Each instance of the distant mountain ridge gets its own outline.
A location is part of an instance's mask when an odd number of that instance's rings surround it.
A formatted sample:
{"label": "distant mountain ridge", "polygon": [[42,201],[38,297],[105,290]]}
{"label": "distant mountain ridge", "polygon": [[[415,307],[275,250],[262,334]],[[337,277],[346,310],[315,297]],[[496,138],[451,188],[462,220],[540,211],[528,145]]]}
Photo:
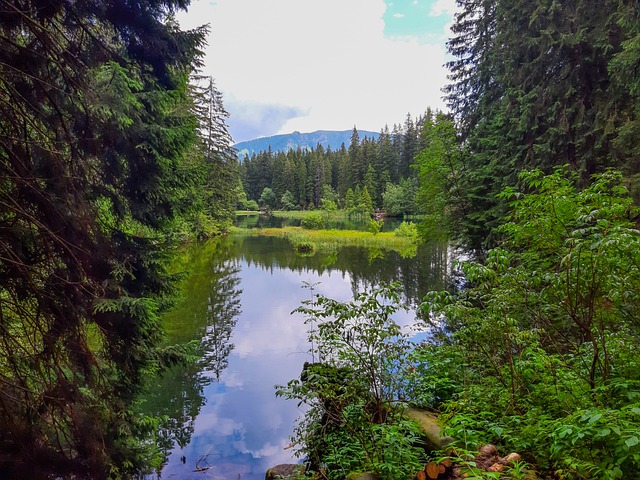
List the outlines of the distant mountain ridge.
{"label": "distant mountain ridge", "polygon": [[[343,142],[348,148],[353,130],[338,131],[320,130],[309,133],[301,133],[297,131],[289,134],[284,134],[250,140],[236,143],[233,147],[237,149],[239,158],[243,159],[248,155],[249,157],[262,151],[266,151],[271,147],[272,152],[284,152],[297,149],[299,147],[304,150],[314,148],[319,144],[326,148],[330,146],[332,150],[336,150],[340,148]],[[380,133],[362,130],[358,130],[360,140],[365,137],[377,139]]]}

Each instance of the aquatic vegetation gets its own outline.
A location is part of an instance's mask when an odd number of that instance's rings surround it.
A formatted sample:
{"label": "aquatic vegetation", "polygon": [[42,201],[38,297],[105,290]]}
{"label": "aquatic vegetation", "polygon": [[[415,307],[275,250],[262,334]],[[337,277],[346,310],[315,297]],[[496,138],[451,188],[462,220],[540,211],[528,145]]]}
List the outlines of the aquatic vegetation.
{"label": "aquatic vegetation", "polygon": [[417,254],[417,245],[413,238],[396,236],[393,232],[382,232],[375,234],[368,232],[352,230],[310,230],[299,227],[267,228],[261,229],[243,229],[238,227],[231,229],[231,233],[249,236],[269,236],[285,238],[294,246],[306,243],[311,243],[315,245],[317,251],[330,251],[343,246],[355,246],[373,248],[397,252],[404,258],[411,258]]}

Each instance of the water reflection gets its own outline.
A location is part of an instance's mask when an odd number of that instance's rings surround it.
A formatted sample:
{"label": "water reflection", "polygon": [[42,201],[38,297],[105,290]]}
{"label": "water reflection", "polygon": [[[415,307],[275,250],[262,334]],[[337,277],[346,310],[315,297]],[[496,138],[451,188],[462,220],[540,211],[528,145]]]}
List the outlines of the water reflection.
{"label": "water reflection", "polygon": [[[297,255],[285,239],[249,237],[230,237],[214,241],[185,251],[177,268],[191,271],[184,283],[184,300],[165,317],[169,344],[197,343],[200,359],[189,366],[175,368],[157,380],[143,407],[147,413],[167,416],[162,431],[162,446],[168,456],[161,473],[162,478],[179,478],[262,479],[267,468],[276,464],[296,461],[285,447],[299,413],[294,403],[274,396],[274,386],[298,376],[307,355],[306,329],[302,315],[290,313],[311,293],[302,287],[303,282],[318,282],[315,292],[343,301],[351,300],[352,292],[393,280],[400,280],[404,287],[406,305],[413,305],[430,289],[443,287],[449,260],[446,246],[420,247],[418,257],[405,260],[395,253],[375,252],[359,248],[344,248],[333,252],[304,257]],[[396,319],[403,324],[411,323],[415,314],[410,310]],[[197,467],[213,467],[203,472],[193,472]]]}
{"label": "water reflection", "polygon": [[238,239],[240,256],[250,265],[259,265],[271,271],[275,268],[284,268],[299,272],[314,271],[321,275],[330,272],[339,272],[343,277],[348,275],[351,281],[351,292],[355,293],[386,282],[399,281],[403,284],[404,299],[407,306],[414,307],[428,290],[445,289],[447,280],[447,273],[450,267],[452,253],[446,244],[439,243],[427,245],[419,245],[417,255],[412,258],[404,258],[395,252],[355,247],[347,247],[331,252],[321,252],[311,257],[300,256],[293,251],[285,240],[269,237],[248,237]]}

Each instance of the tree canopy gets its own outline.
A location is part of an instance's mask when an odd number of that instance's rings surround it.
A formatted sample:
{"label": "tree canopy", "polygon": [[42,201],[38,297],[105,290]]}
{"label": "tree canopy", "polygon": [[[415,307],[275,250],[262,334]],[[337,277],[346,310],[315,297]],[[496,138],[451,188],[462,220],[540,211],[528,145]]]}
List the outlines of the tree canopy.
{"label": "tree canopy", "polygon": [[154,430],[153,421],[135,416],[130,408],[146,373],[176,359],[175,353],[156,349],[161,335],[157,318],[172,294],[172,283],[163,266],[167,244],[173,240],[177,220],[192,208],[192,194],[198,183],[186,159],[195,146],[199,128],[188,86],[189,76],[198,68],[206,29],[182,32],[171,18],[174,11],[187,7],[186,1],[7,1],[1,1],[0,30],[0,405],[0,476],[7,478],[37,478],[63,476],[100,478],[127,476],[158,461],[145,438]]}
{"label": "tree canopy", "polygon": [[589,185],[592,175],[611,167],[621,169],[634,186],[638,165],[637,149],[631,140],[636,134],[638,59],[637,55],[638,17],[637,5],[633,2],[576,0],[570,2],[501,0],[458,0],[460,11],[456,16],[448,49],[454,58],[449,64],[451,82],[446,89],[448,105],[453,113],[465,148],[464,190],[469,210],[461,223],[461,234],[477,249],[492,243],[489,233],[501,222],[506,211],[504,202],[495,197],[506,185],[515,185],[522,170],[539,167],[548,174],[557,166],[568,164],[577,175],[581,186]]}

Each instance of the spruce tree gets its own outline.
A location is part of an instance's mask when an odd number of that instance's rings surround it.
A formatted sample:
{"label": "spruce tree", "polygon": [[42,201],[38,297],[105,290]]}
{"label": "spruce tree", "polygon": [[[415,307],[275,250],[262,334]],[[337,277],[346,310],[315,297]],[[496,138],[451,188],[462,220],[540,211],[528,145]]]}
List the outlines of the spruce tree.
{"label": "spruce tree", "polygon": [[410,114],[407,114],[404,126],[404,132],[402,144],[402,152],[400,160],[400,178],[407,178],[412,175],[411,165],[413,164],[414,158],[418,151],[418,133],[416,129],[415,124]]}
{"label": "spruce tree", "polygon": [[609,167],[627,168],[631,174],[633,149],[630,143],[619,140],[636,114],[632,88],[616,81],[616,67],[637,27],[629,18],[637,18],[637,7],[628,2],[580,0],[564,2],[541,0],[526,2],[515,0],[458,0],[462,11],[457,15],[453,30],[455,35],[449,43],[449,51],[455,58],[449,65],[451,72],[447,99],[458,123],[465,149],[466,203],[472,207],[463,222],[465,240],[476,248],[493,243],[489,233],[501,223],[506,210],[504,202],[496,197],[505,186],[517,184],[519,171],[535,167],[551,172],[556,166],[567,164],[578,174],[579,184],[586,186],[592,175]]}
{"label": "spruce tree", "polygon": [[153,444],[148,441],[154,423],[136,416],[130,409],[147,372],[175,359],[157,349],[160,333],[158,315],[172,293],[171,279],[164,270],[163,260],[175,220],[190,208],[188,194],[195,186],[184,163],[196,140],[197,121],[191,109],[187,80],[198,62],[205,31],[182,32],[168,18],[173,10],[186,7],[184,2],[146,0],[104,2],[95,0],[34,2],[6,0],[2,4],[0,18],[0,242],[2,260],[0,267],[0,478],[102,478],[132,475],[151,466]]}
{"label": "spruce tree", "polygon": [[232,146],[233,142],[226,121],[229,115],[224,106],[221,92],[218,90],[212,77],[193,76],[195,81],[191,87],[195,113],[199,122],[199,143],[196,148],[196,155],[202,156],[203,164],[203,186],[201,195],[204,205],[204,211],[212,223],[205,234],[209,235],[226,231],[232,222],[237,201],[237,196],[235,190],[229,186],[237,184],[238,174],[238,165],[236,152]]}

